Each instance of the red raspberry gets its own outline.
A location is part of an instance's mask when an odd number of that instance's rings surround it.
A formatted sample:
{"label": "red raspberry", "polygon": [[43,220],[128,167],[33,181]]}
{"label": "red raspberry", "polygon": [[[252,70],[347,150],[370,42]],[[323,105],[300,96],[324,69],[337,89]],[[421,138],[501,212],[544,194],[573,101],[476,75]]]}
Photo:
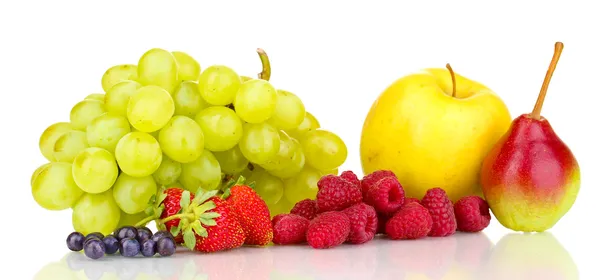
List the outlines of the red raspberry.
{"label": "red raspberry", "polygon": [[351,171],[345,171],[340,174],[340,177],[348,181],[359,188],[361,187],[361,183],[357,176]]}
{"label": "red raspberry", "polygon": [[417,239],[426,237],[432,228],[433,223],[432,218],[427,209],[418,203],[412,202],[402,207],[386,224],[386,234],[392,239]]}
{"label": "red raspberry", "polygon": [[348,237],[347,242],[354,244],[360,244],[365,243],[373,239],[376,233],[377,227],[378,225],[377,214],[374,208],[364,203],[360,203],[352,206],[342,211],[343,213],[347,215],[350,221],[350,233]]}
{"label": "red raspberry", "polygon": [[478,232],[483,230],[490,224],[491,216],[488,203],[479,196],[467,196],[460,199],[454,204],[454,208],[457,225],[457,230],[465,232]]}
{"label": "red raspberry", "polygon": [[311,220],[316,216],[317,212],[316,205],[316,201],[309,199],[305,199],[296,203],[292,209],[291,208],[290,214],[295,214],[303,217],[309,220]]}
{"label": "red raspberry", "polygon": [[321,178],[317,184],[319,188],[316,200],[318,214],[319,213],[331,211],[339,211],[362,201],[362,195],[360,189],[350,183],[346,180],[334,175],[327,175]]}
{"label": "red raspberry", "polygon": [[385,234],[385,229],[387,221],[391,218],[391,216],[387,214],[379,213],[377,213],[378,222],[377,229],[377,234]]}
{"label": "red raspberry", "polygon": [[453,205],[444,190],[440,188],[432,188],[427,191],[421,202],[422,205],[429,210],[433,223],[432,229],[429,233],[429,236],[438,237],[448,236],[455,233],[457,226],[456,218],[455,218]]}
{"label": "red raspberry", "polygon": [[403,206],[404,205],[406,205],[412,202],[414,202],[420,204],[420,200],[416,198],[405,197],[404,202]]}
{"label": "red raspberry", "polygon": [[349,235],[350,231],[350,222],[348,217],[341,212],[329,211],[320,214],[310,222],[306,235],[307,242],[310,246],[316,249],[324,249],[337,246],[345,242]]}
{"label": "red raspberry", "polygon": [[379,170],[365,176],[363,178],[361,182],[361,187],[363,195],[367,193],[368,189],[373,186],[380,180],[387,177],[396,177],[394,173],[392,171],[388,170]]}
{"label": "red raspberry", "polygon": [[273,229],[273,243],[281,245],[293,244],[297,244],[302,243],[306,241],[306,234],[308,226],[310,221],[304,217],[298,215],[292,214],[279,214],[274,217],[272,221]]}
{"label": "red raspberry", "polygon": [[395,177],[387,177],[382,179],[375,185],[370,188],[365,198],[365,202],[370,205],[374,207],[378,213],[391,214],[397,211],[401,207],[404,202],[404,198],[405,194],[403,188]]}

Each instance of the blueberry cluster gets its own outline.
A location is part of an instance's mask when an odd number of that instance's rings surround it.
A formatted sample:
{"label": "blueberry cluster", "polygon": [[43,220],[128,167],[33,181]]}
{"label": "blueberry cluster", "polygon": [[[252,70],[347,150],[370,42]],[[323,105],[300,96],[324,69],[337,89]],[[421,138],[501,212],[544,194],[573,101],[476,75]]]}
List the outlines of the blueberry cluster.
{"label": "blueberry cluster", "polygon": [[79,251],[83,250],[86,256],[92,259],[98,259],[102,257],[106,254],[112,255],[118,252],[123,256],[128,257],[134,257],[140,255],[147,257],[152,257],[158,253],[161,256],[170,256],[174,254],[176,249],[176,244],[172,235],[166,231],[159,231],[153,234],[151,230],[145,227],[138,227],[126,226],[116,230],[113,234],[105,236],[101,233],[97,232],[91,233],[85,236],[79,232],[74,232],[69,235],[66,240],[67,246],[71,251]]}

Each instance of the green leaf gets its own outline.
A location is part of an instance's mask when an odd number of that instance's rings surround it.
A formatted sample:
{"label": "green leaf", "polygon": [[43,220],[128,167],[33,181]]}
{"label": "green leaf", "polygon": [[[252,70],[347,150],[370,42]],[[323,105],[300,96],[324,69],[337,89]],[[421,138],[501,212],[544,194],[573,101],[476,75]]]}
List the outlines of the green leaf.
{"label": "green leaf", "polygon": [[195,198],[200,197],[205,193],[204,189],[200,187],[199,187],[196,192],[195,194]]}
{"label": "green leaf", "polygon": [[194,209],[194,213],[195,215],[199,215],[203,213],[211,210],[215,208],[216,208],[216,204],[212,201],[209,201],[199,206]]}
{"label": "green leaf", "polygon": [[195,197],[194,200],[195,203],[199,205],[203,204],[204,202],[213,197],[218,193],[218,190],[211,190],[213,191],[204,192],[200,195]]}
{"label": "green leaf", "polygon": [[207,237],[208,234],[207,233],[206,229],[204,228],[199,220],[197,220],[191,224],[192,229],[193,229],[196,234],[202,237]]}
{"label": "green leaf", "polygon": [[212,219],[217,218],[221,216],[219,213],[215,212],[204,212],[206,213],[202,213],[199,217],[201,218],[208,219]]}
{"label": "green leaf", "polygon": [[163,191],[161,191],[159,195],[157,200],[156,201],[156,205],[160,205],[164,200],[167,196],[167,194]]}
{"label": "green leaf", "polygon": [[180,205],[182,210],[185,209],[187,209],[190,204],[190,192],[186,190],[182,193],[182,197],[180,201]]}
{"label": "green leaf", "polygon": [[147,216],[154,216],[155,214],[155,206],[153,205],[148,205],[150,206],[146,207],[144,211]]}
{"label": "green leaf", "polygon": [[191,250],[193,250],[196,244],[196,241],[194,233],[192,230],[192,228],[189,228],[185,230],[183,234],[184,241],[184,245]]}
{"label": "green leaf", "polygon": [[224,192],[221,196],[222,199],[227,199],[231,194],[231,188],[226,188]]}
{"label": "green leaf", "polygon": [[213,226],[217,225],[216,221],[212,219],[207,219],[200,217],[199,220],[203,225],[209,226]]}
{"label": "green leaf", "polygon": [[255,189],[256,184],[253,180],[253,182],[249,183],[248,186],[249,187],[252,189]]}
{"label": "green leaf", "polygon": [[156,194],[153,194],[149,200],[148,204],[153,205],[155,204],[156,200]]}
{"label": "green leaf", "polygon": [[178,235],[179,235],[179,234],[181,230],[181,222],[178,226],[174,227],[171,228],[170,232],[174,237]]}

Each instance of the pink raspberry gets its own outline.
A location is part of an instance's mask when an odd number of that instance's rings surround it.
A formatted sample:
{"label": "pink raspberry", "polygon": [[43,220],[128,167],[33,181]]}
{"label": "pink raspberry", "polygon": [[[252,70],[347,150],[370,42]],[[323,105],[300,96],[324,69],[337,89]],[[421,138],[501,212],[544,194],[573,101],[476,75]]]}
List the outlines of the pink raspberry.
{"label": "pink raspberry", "polygon": [[392,239],[417,239],[426,237],[432,228],[433,223],[432,218],[427,209],[418,203],[412,202],[402,207],[391,219],[389,219],[386,225],[386,234]]}
{"label": "pink raspberry", "polygon": [[374,186],[378,181],[384,178],[389,177],[396,177],[394,173],[392,171],[388,170],[379,170],[365,176],[363,178],[361,181],[361,188],[363,195],[365,195],[370,187]]}
{"label": "pink raspberry", "polygon": [[316,249],[325,249],[337,246],[345,242],[349,235],[350,231],[350,221],[348,217],[341,212],[329,211],[320,214],[310,222],[306,235],[306,240],[310,246]]}
{"label": "pink raspberry", "polygon": [[348,216],[350,223],[350,233],[346,241],[353,244],[360,244],[365,243],[373,239],[376,233],[378,224],[377,214],[374,208],[364,203],[360,203],[352,206],[341,211]]}
{"label": "pink raspberry", "polygon": [[448,236],[454,234],[457,228],[457,224],[452,203],[443,189],[439,188],[432,188],[427,191],[420,203],[426,208],[427,208],[433,221],[433,225],[431,231],[429,232],[429,236],[438,237]]}
{"label": "pink raspberry", "polygon": [[467,196],[460,199],[454,204],[454,208],[457,225],[457,230],[465,232],[478,232],[483,230],[490,224],[491,216],[488,203],[479,196]]}
{"label": "pink raspberry", "polygon": [[366,203],[373,206],[378,213],[392,214],[398,210],[404,202],[404,198],[405,194],[403,188],[395,177],[387,177],[382,179],[375,185],[369,189],[365,198]]}
{"label": "pink raspberry", "polygon": [[319,189],[317,195],[316,201],[317,207],[317,212],[319,213],[331,211],[339,211],[362,201],[362,195],[360,189],[350,183],[346,180],[334,175],[327,175],[322,177],[317,184]]}
{"label": "pink raspberry", "polygon": [[309,220],[311,220],[316,216],[317,212],[316,205],[316,201],[309,199],[305,199],[296,203],[292,209],[290,210],[290,214],[295,214],[303,217]]}
{"label": "pink raspberry", "polygon": [[302,243],[306,241],[306,234],[308,226],[310,222],[309,220],[301,216],[293,214],[279,214],[274,217],[272,221],[273,231],[273,243],[281,245],[292,244],[297,244]]}
{"label": "pink raspberry", "polygon": [[351,171],[345,171],[340,174],[340,177],[348,181],[354,185],[359,188],[361,187],[361,183],[357,176]]}

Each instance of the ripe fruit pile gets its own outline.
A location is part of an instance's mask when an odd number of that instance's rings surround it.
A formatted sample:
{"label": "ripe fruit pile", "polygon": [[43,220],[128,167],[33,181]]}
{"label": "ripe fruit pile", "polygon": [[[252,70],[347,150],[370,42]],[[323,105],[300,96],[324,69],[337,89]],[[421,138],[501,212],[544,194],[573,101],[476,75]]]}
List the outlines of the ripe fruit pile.
{"label": "ripe fruit pile", "polygon": [[404,189],[393,172],[386,170],[370,173],[361,180],[351,171],[344,171],[340,176],[326,175],[317,182],[318,192],[315,199],[306,199],[296,203],[290,213],[276,215],[272,220],[274,236],[273,242],[281,245],[307,243],[313,248],[320,249],[335,247],[343,243],[362,244],[372,240],[376,234],[381,233],[394,240],[449,236],[457,231],[474,232],[481,231],[489,225],[491,218],[488,204],[478,196],[465,196],[453,204],[442,188],[430,188],[422,199],[405,197]]}
{"label": "ripe fruit pile", "polygon": [[85,236],[79,232],[74,232],[69,235],[66,240],[67,247],[72,251],[79,251],[83,250],[85,255],[92,259],[98,259],[102,257],[106,254],[112,255],[118,252],[123,256],[128,257],[134,257],[140,254],[146,257],[152,257],[158,253],[161,256],[169,256],[174,254],[176,249],[176,245],[171,233],[164,231],[159,231],[154,234],[147,227],[136,227],[127,226],[117,229],[113,234],[105,236],[102,233],[96,232],[91,233]]}
{"label": "ripe fruit pile", "polygon": [[256,183],[256,190],[274,212],[288,210],[294,202],[315,195],[314,182],[324,174],[337,173],[336,169],[346,161],[347,149],[344,143],[337,135],[322,129],[316,118],[306,110],[302,101],[294,94],[274,87],[269,81],[270,65],[265,52],[258,50],[264,68],[257,79],[239,76],[232,68],[220,65],[210,66],[202,71],[198,62],[186,53],[152,49],[142,55],[137,64],[124,64],[109,68],[102,77],[103,94],[90,94],[71,109],[69,122],[59,122],[51,125],[40,135],[39,146],[42,154],[49,162],[36,169],[31,178],[32,195],[38,204],[47,210],[62,210],[73,208],[72,221],[75,230],[85,234],[93,232],[109,233],[119,226],[132,225],[145,217],[143,212],[148,202],[161,186],[183,188],[194,194],[198,189],[213,190],[222,188],[223,182],[242,174]]}

